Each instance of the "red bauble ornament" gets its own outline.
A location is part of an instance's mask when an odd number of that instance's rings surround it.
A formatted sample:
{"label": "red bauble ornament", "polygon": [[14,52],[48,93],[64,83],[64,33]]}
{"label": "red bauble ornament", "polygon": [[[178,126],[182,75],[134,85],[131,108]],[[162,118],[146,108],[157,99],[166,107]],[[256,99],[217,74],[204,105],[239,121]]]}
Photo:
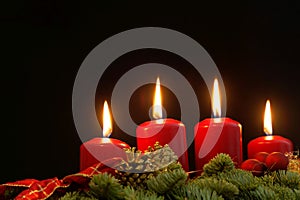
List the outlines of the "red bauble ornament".
{"label": "red bauble ornament", "polygon": [[270,171],[283,170],[287,170],[288,164],[289,164],[289,160],[283,153],[279,152],[273,152],[268,155],[266,159],[266,165]]}
{"label": "red bauble ornament", "polygon": [[267,157],[269,154],[270,153],[264,152],[259,152],[254,155],[254,159],[256,159],[261,162],[265,163],[265,161]]}
{"label": "red bauble ornament", "polygon": [[265,167],[264,163],[261,162],[256,159],[250,159],[246,160],[242,163],[241,168],[241,169],[249,171],[255,176],[262,176],[264,173],[266,167]]}

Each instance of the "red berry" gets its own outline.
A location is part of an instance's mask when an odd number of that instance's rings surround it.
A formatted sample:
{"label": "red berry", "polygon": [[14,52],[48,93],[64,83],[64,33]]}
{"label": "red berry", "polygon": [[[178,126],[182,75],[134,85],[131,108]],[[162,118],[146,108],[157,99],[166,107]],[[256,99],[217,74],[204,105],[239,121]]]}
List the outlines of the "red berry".
{"label": "red berry", "polygon": [[287,170],[288,164],[289,164],[289,160],[283,153],[279,152],[273,152],[268,155],[266,159],[266,165],[270,171],[281,170]]}
{"label": "red berry", "polygon": [[254,159],[256,159],[261,162],[265,163],[265,161],[267,157],[269,154],[270,153],[264,152],[259,152],[254,155]]}
{"label": "red berry", "polygon": [[249,159],[247,160],[246,160],[242,163],[241,168],[241,169],[249,171],[255,176],[262,176],[264,173],[265,168],[266,168],[264,164],[264,163],[261,162],[256,159]]}

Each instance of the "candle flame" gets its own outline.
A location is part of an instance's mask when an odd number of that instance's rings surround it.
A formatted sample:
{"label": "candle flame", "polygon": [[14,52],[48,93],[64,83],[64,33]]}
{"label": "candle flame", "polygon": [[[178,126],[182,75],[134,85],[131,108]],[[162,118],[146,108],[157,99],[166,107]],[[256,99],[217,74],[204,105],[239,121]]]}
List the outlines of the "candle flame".
{"label": "candle flame", "polygon": [[271,101],[267,100],[264,114],[264,132],[268,135],[272,135],[272,120],[271,113],[270,102]]}
{"label": "candle flame", "polygon": [[155,119],[161,119],[162,117],[162,103],[161,94],[160,85],[160,81],[159,76],[156,81],[156,85],[154,99],[153,105],[152,114]]}
{"label": "candle flame", "polygon": [[109,137],[111,135],[112,131],[112,124],[111,115],[109,110],[107,101],[104,102],[103,111],[103,137]]}
{"label": "candle flame", "polygon": [[214,82],[212,93],[212,107],[213,117],[221,117],[221,99],[220,95],[218,79],[216,78],[215,77]]}

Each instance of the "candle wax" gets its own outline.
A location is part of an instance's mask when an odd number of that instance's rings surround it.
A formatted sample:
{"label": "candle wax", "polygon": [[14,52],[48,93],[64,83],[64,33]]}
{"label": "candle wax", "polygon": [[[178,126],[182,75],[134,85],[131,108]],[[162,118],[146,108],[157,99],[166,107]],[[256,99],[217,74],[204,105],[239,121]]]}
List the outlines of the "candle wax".
{"label": "candle wax", "polygon": [[275,135],[272,135],[268,136],[263,136],[256,138],[252,140],[248,143],[248,158],[254,158],[255,154],[259,152],[265,152],[269,153],[276,152],[280,152],[284,153],[293,151],[293,146],[292,142],[288,139],[281,136]]}
{"label": "candle wax", "polygon": [[126,148],[130,148],[130,146],[124,142],[121,141],[116,139],[110,138],[95,138],[83,143],[80,147],[80,170],[83,170],[95,164],[108,159],[115,157],[120,157],[124,159],[126,159],[126,155],[124,150],[122,149]]}
{"label": "candle wax", "polygon": [[179,161],[184,169],[187,171],[189,170],[188,157],[186,141],[186,132],[184,124],[174,119],[159,119],[145,122],[138,126],[136,132],[137,141],[137,145],[138,149],[143,151],[148,149],[148,146],[152,146],[158,141],[162,145],[168,144],[175,153],[179,158]]}
{"label": "candle wax", "polygon": [[237,167],[240,166],[243,160],[242,147],[242,140],[241,125],[237,122],[229,118],[209,118],[202,121],[195,125],[194,129],[195,137],[194,143],[195,147],[195,166],[198,173],[196,174],[200,175],[203,170],[203,166],[207,163],[219,153],[225,153],[230,155]]}

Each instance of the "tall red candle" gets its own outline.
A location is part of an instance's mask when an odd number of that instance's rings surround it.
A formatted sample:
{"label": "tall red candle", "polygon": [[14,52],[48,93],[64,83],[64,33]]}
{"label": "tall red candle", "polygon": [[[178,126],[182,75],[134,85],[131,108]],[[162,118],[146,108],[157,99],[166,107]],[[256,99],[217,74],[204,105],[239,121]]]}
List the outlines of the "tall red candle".
{"label": "tall red candle", "polygon": [[281,136],[274,135],[273,137],[272,132],[273,132],[272,127],[272,122],[271,113],[270,102],[271,101],[267,100],[265,109],[264,118],[264,131],[267,135],[268,136],[263,136],[256,138],[252,140],[248,143],[248,158],[254,158],[255,154],[259,152],[265,152],[269,153],[276,152],[280,152],[284,153],[293,151],[293,143],[288,139]]}
{"label": "tall red candle", "polygon": [[184,169],[187,171],[189,170],[188,159],[187,147],[186,142],[186,130],[184,124],[174,119],[165,119],[161,120],[154,120],[145,122],[138,126],[136,132],[137,142],[137,146],[139,150],[147,150],[148,146],[152,146],[157,141],[162,145],[168,144],[175,153],[179,157],[179,161]]}
{"label": "tall red candle", "polygon": [[147,150],[148,146],[152,146],[158,141],[162,145],[168,144],[175,153],[179,158],[179,161],[184,169],[187,171],[189,170],[188,156],[186,140],[186,132],[185,125],[181,122],[177,120],[173,119],[161,119],[162,117],[161,97],[160,90],[160,84],[159,79],[157,79],[156,90],[154,99],[153,112],[153,116],[157,120],[148,121],[143,123],[138,126],[136,130],[137,146],[139,150]]}
{"label": "tall red candle", "polygon": [[84,143],[80,146],[80,170],[83,170],[93,165],[94,164],[101,162],[114,157],[120,157],[124,159],[126,158],[126,154],[125,153],[124,148],[129,148],[130,146],[124,142],[121,141],[116,139],[110,138],[108,138],[112,131],[112,126],[111,119],[108,107],[106,100],[104,104],[103,115],[103,136],[106,138],[95,138],[88,141]]}
{"label": "tall red candle", "polygon": [[230,155],[237,167],[243,162],[242,143],[242,127],[240,123],[236,121],[229,118],[220,118],[221,114],[220,97],[217,78],[214,82],[212,100],[212,104],[213,114],[217,118],[209,118],[202,121],[195,125],[194,130],[195,138],[194,142],[195,148],[195,167],[198,172],[199,176],[203,170],[203,166],[219,153],[225,153]]}

